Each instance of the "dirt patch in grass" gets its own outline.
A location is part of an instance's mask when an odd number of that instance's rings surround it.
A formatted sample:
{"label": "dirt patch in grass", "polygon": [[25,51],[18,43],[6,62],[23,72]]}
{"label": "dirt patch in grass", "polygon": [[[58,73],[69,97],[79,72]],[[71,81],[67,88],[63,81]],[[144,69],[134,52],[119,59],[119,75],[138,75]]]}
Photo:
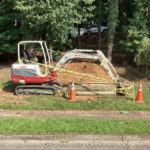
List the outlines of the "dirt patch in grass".
{"label": "dirt patch in grass", "polygon": [[0,65],[0,86],[1,84],[0,89],[0,105],[2,105],[6,103],[11,103],[17,105],[30,103],[28,102],[27,102],[23,100],[25,96],[19,96],[18,98],[18,96],[14,94],[14,89],[15,91],[16,83],[15,85],[12,81],[11,83],[11,66],[9,65],[4,64]]}
{"label": "dirt patch in grass", "polygon": [[17,105],[23,105],[31,103],[27,101],[24,101],[24,98],[29,96],[18,96],[13,93],[15,92],[10,92],[4,91],[1,87],[0,90],[0,105],[2,105],[6,103],[11,103]]}
{"label": "dirt patch in grass", "polygon": [[93,100],[97,97],[95,96],[76,96],[76,99],[79,100]]}
{"label": "dirt patch in grass", "polygon": [[4,64],[2,65],[0,65],[0,80],[7,80],[7,81],[11,79],[11,71],[10,67],[12,66]]}

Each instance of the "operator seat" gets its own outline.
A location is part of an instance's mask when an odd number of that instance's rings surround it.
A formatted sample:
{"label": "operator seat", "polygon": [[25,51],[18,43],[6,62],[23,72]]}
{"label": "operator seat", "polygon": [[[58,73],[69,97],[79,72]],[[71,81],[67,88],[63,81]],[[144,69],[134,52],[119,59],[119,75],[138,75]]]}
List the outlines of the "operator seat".
{"label": "operator seat", "polygon": [[31,49],[27,49],[26,52],[28,53],[26,53],[29,61],[38,62],[38,58],[37,58],[33,49],[32,47]]}
{"label": "operator seat", "polygon": [[24,58],[28,60],[28,58],[27,54],[25,50],[22,50],[22,51]]}
{"label": "operator seat", "polygon": [[21,51],[23,55],[23,58],[26,59],[22,61],[24,62],[22,63],[27,64],[30,62],[26,61],[27,60],[29,60],[26,50],[22,49]]}

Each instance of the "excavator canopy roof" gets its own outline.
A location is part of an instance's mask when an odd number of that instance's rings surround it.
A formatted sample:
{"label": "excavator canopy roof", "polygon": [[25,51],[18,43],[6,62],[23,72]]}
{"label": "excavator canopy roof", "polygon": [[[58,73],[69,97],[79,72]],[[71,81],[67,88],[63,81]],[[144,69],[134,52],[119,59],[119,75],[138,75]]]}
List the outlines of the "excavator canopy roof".
{"label": "excavator canopy roof", "polygon": [[17,44],[20,45],[24,44],[33,43],[33,44],[36,43],[42,44],[47,42],[45,41],[21,41]]}

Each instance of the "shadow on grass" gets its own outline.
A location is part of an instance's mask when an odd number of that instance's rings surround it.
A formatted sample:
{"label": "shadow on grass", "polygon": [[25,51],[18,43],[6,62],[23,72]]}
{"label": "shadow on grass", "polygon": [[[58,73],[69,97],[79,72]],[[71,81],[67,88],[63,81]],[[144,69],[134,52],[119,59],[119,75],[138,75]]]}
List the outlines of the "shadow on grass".
{"label": "shadow on grass", "polygon": [[6,81],[8,82],[3,83],[3,91],[11,93],[14,93],[15,89],[18,85],[19,84],[16,84],[11,81]]}

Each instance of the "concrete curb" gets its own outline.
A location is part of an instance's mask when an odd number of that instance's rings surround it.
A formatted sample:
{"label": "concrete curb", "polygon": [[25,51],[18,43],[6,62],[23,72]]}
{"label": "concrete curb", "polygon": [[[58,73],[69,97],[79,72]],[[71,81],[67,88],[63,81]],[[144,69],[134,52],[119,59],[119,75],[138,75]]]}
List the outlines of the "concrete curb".
{"label": "concrete curb", "polygon": [[150,134],[144,135],[114,135],[116,134],[107,135],[89,134],[53,134],[49,135],[0,135],[0,142],[5,141],[22,141],[26,142],[33,141],[39,141],[57,142],[101,142],[105,141],[116,142],[125,142],[132,141],[134,142],[139,141],[143,142],[145,141],[149,141],[150,143]]}

